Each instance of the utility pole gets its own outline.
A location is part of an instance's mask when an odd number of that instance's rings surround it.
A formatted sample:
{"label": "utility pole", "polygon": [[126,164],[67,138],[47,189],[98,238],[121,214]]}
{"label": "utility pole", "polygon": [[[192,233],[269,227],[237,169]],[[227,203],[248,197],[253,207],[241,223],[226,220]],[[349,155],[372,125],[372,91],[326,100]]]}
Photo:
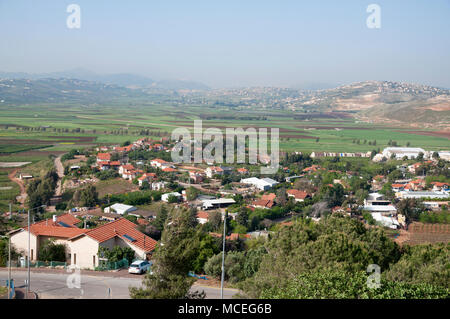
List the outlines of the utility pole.
{"label": "utility pole", "polygon": [[222,261],[222,265],[221,284],[221,299],[223,299],[223,289],[224,283],[225,267],[224,263],[225,257],[225,242],[226,226],[226,222],[227,214],[225,211],[224,216],[224,221],[223,240],[223,248]]}
{"label": "utility pole", "polygon": [[28,294],[31,292],[30,287],[30,272],[31,252],[31,237],[30,218],[30,214],[31,210],[42,208],[46,207],[46,205],[42,205],[37,207],[28,209],[28,259],[27,257],[28,263],[27,286],[27,297],[28,299]]}
{"label": "utility pole", "polygon": [[11,235],[9,235],[8,255],[8,299],[11,299]]}
{"label": "utility pole", "polygon": [[31,250],[31,237],[30,218],[30,209],[28,209],[28,232],[28,252],[27,265],[28,269],[27,278],[27,298],[30,291],[30,268]]}

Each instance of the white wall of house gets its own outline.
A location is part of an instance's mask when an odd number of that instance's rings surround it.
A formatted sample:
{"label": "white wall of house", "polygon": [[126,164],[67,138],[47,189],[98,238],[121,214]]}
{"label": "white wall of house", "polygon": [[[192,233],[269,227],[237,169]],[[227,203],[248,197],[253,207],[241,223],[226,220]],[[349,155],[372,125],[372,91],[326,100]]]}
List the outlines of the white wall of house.
{"label": "white wall of house", "polygon": [[[24,230],[22,230],[11,235],[11,244],[19,251],[22,256],[28,256],[28,231]],[[37,260],[36,258],[38,250],[39,250],[39,243],[35,235],[31,234],[30,238],[31,256],[31,260],[33,261]]]}
{"label": "white wall of house", "polygon": [[124,247],[128,247],[132,248],[135,252],[137,258],[145,258],[145,252],[127,241],[117,237],[114,237],[106,241],[99,243],[95,240],[88,236],[83,236],[79,238],[74,240],[70,243],[71,257],[71,264],[76,265],[82,269],[93,269],[99,265],[98,257],[98,250],[100,246],[112,249],[116,246]]}
{"label": "white wall of house", "polygon": [[87,236],[82,236],[71,241],[70,245],[71,255],[71,264],[79,267],[82,269],[94,269],[98,264],[98,253],[99,243],[95,240]]}

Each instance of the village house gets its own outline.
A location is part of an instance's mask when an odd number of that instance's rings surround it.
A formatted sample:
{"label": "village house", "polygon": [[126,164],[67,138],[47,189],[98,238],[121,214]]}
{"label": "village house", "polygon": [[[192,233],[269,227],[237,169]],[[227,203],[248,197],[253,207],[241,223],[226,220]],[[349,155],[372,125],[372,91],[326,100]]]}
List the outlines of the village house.
{"label": "village house", "polygon": [[248,169],[244,168],[238,168],[237,171],[239,174],[243,174],[244,175],[249,173]]}
{"label": "village house", "polygon": [[266,194],[262,195],[261,199],[263,200],[267,200],[274,201],[276,198],[276,194],[274,193],[268,193],[270,194]]}
{"label": "village house", "polygon": [[200,224],[204,224],[208,222],[209,220],[209,213],[201,210],[197,212],[197,220],[199,223]]}
{"label": "village house", "polygon": [[208,167],[205,171],[206,175],[208,178],[212,178],[215,175],[222,175],[224,174],[224,170],[220,167],[214,166],[212,167]]}
{"label": "village house", "polygon": [[157,158],[158,159],[154,159],[150,161],[150,165],[153,167],[159,168],[166,167],[170,164],[164,160]]}
{"label": "village house", "polygon": [[190,170],[189,173],[189,177],[191,181],[195,184],[201,183],[203,181],[204,175],[199,171]]}
{"label": "village house", "polygon": [[275,205],[274,201],[270,200],[258,199],[260,200],[254,200],[256,201],[252,202],[251,206],[255,208],[265,209],[269,209],[273,207]]}
{"label": "village house", "polygon": [[294,189],[290,189],[286,191],[288,197],[293,197],[296,202],[303,202],[306,198],[310,198],[311,197],[307,192]]}
{"label": "village house", "polygon": [[113,147],[114,151],[121,153],[127,153],[137,148],[136,147],[136,146],[132,144],[129,145],[121,147],[119,146]]}
{"label": "village house", "polygon": [[98,153],[97,156],[97,162],[102,162],[106,161],[109,162],[111,159],[111,154],[109,153]]}
{"label": "village house", "polygon": [[79,228],[75,225],[82,221],[69,214],[65,214],[58,216],[54,215],[52,219],[47,219],[30,225],[30,235],[26,226],[12,231],[8,234],[11,236],[11,244],[19,251],[22,256],[26,256],[28,259],[28,237],[30,236],[30,260],[33,261],[39,260],[39,250],[46,240],[52,239],[57,244],[61,244],[66,246],[66,259],[70,259],[71,250],[70,247],[69,238],[86,232],[88,230]]}
{"label": "village house", "polygon": [[142,186],[144,182],[148,182],[149,183],[156,178],[156,174],[154,173],[145,173],[140,177],[138,178],[138,182],[139,186]]}
{"label": "village house", "polygon": [[156,246],[157,242],[153,239],[137,230],[137,225],[124,218],[116,220],[83,233],[73,236],[69,239],[70,243],[71,257],[71,264],[79,267],[83,269],[94,269],[99,266],[102,256],[98,255],[100,246],[112,250],[115,246],[123,247],[128,247],[134,250],[136,258],[147,259]]}
{"label": "village house", "polygon": [[432,190],[433,191],[445,191],[449,190],[449,184],[444,182],[431,182],[431,185],[433,185]]}

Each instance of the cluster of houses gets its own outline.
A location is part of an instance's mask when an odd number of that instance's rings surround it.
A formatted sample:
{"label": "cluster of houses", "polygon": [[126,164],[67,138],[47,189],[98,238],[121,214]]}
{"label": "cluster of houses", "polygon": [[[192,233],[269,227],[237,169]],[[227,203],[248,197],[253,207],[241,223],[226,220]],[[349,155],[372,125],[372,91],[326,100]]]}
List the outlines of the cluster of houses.
{"label": "cluster of houses", "polygon": [[[82,268],[95,269],[101,262],[98,253],[100,247],[112,248],[116,246],[133,248],[137,258],[148,258],[156,245],[156,241],[139,231],[137,226],[147,224],[149,220],[156,217],[154,213],[141,210],[137,207],[120,203],[116,203],[104,209],[98,208],[89,208],[73,209],[66,214],[32,224],[30,228],[24,227],[10,232],[12,244],[28,258],[28,235],[31,235],[31,246],[30,261],[38,260],[38,253],[45,240],[52,239],[66,246],[67,261]],[[137,180],[141,187],[147,182],[151,190],[167,190],[167,182],[159,181],[156,173],[148,173],[128,162],[126,154],[134,150],[143,149],[148,150],[167,151],[166,146],[143,138],[126,146],[106,147],[99,147],[96,162],[93,166],[103,170],[115,170],[125,180]],[[204,169],[193,167],[186,168],[189,174],[189,183],[200,184],[206,179],[236,172],[243,176],[239,183],[246,187],[249,200],[246,205],[249,209],[270,209],[277,205],[277,194],[269,191],[280,183],[272,178],[248,177],[249,172],[245,167],[238,168],[210,165]],[[423,204],[430,209],[438,209],[449,204],[449,183],[434,182],[429,186],[422,177],[408,180],[397,180],[391,185],[397,199],[416,198],[424,199]],[[364,201],[360,209],[371,214],[374,220],[383,225],[394,229],[405,226],[405,217],[398,213],[396,207],[383,195],[378,192],[387,181],[386,176],[378,175],[372,180],[372,191]],[[194,200],[188,202],[186,191],[176,192],[172,191],[161,194],[161,201],[173,203],[197,209],[197,221],[202,224],[209,222],[210,210],[219,210],[224,218],[226,208],[237,202],[229,196],[218,198],[219,191],[214,196],[200,195]],[[430,158],[430,153],[420,148],[397,148],[391,147],[383,150],[379,157],[416,158],[421,152],[425,158]],[[150,166],[165,172],[180,172],[182,168],[159,158],[149,160]],[[314,193],[296,189],[286,189],[286,196],[298,203],[313,198]],[[312,152],[311,158],[330,157],[370,157],[372,153],[342,153]],[[294,179],[326,170],[318,165],[312,165],[303,169],[300,175],[287,177],[286,182],[290,182]],[[91,229],[81,226],[80,217],[89,218],[98,217],[107,223]],[[405,166],[410,173],[419,174],[423,164],[433,164],[432,160]],[[255,236],[265,236],[261,231],[246,235],[232,234],[227,239],[248,238]],[[342,180],[336,178],[332,183],[345,185],[345,176],[350,177],[357,174],[347,170]],[[350,213],[350,207],[333,207],[332,212]],[[125,219],[126,215],[137,216],[137,224]],[[120,153],[122,160],[112,160],[114,153]],[[444,152],[439,152],[441,159],[448,155]],[[214,236],[223,236],[220,234],[210,233]],[[221,195],[229,195],[224,190]],[[252,195],[263,192],[261,196]],[[237,213],[230,215],[234,219]],[[284,171],[289,172],[287,166]],[[331,172],[342,172],[327,170]]]}

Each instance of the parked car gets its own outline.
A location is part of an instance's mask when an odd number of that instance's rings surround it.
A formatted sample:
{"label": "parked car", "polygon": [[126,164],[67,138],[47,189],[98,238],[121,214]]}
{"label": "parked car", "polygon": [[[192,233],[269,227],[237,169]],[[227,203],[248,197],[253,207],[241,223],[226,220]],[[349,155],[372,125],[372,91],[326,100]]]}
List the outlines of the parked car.
{"label": "parked car", "polygon": [[146,272],[149,271],[150,268],[152,264],[151,262],[144,260],[135,260],[130,266],[128,272],[134,274],[141,274]]}

